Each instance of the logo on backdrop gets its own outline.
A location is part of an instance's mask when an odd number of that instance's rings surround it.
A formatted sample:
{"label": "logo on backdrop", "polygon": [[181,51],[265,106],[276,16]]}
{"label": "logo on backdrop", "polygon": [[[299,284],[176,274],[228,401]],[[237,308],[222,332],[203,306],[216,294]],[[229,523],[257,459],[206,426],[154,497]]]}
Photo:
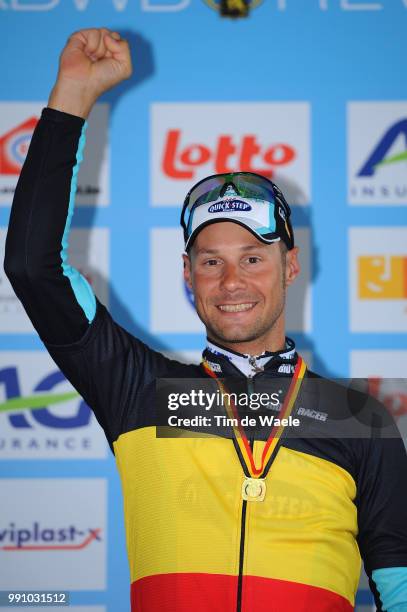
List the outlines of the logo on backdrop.
{"label": "logo on backdrop", "polygon": [[361,256],[358,258],[359,280],[359,297],[362,299],[407,299],[407,256],[383,256]]}
{"label": "logo on backdrop", "polygon": [[[344,11],[359,14],[374,12],[378,10],[390,10],[389,4],[383,1],[365,2],[353,2],[349,0],[343,0],[339,2],[331,2],[327,0],[318,0],[310,5],[309,10],[320,12]],[[21,14],[24,11],[57,11],[64,4],[62,0],[0,0],[0,10],[11,10]],[[186,10],[192,4],[191,0],[174,0],[170,2],[162,0],[142,0],[138,3],[140,11],[159,13],[170,13]],[[134,4],[128,0],[106,0],[107,8],[115,12],[134,11]],[[73,0],[65,6],[73,11],[83,12],[93,8],[94,4],[91,0]],[[290,3],[285,0],[281,0],[271,4],[271,9],[279,13],[285,13],[296,8],[295,3]],[[405,1],[400,0],[400,9],[407,8]],[[249,2],[250,7],[257,6],[257,3]]]}
{"label": "logo on backdrop", "polygon": [[274,143],[264,145],[256,135],[243,134],[240,138],[234,138],[232,134],[220,134],[212,147],[199,142],[192,143],[186,142],[185,146],[180,145],[185,136],[181,129],[175,129],[167,131],[162,159],[162,166],[165,174],[169,177],[175,179],[181,179],[186,178],[195,180],[196,172],[199,167],[212,161],[214,172],[219,173],[233,172],[241,170],[253,172],[272,178],[278,167],[283,167],[293,162],[297,155],[296,149],[288,143]]}
{"label": "logo on backdrop", "polygon": [[205,3],[213,9],[220,13],[221,16],[228,17],[236,18],[241,17],[248,17],[250,9],[255,8],[261,3],[261,0],[205,0]]}
{"label": "logo on backdrop", "polygon": [[388,410],[396,420],[407,416],[407,378],[385,378],[377,376],[370,376],[368,379],[368,392],[385,405]]}
{"label": "logo on backdrop", "polygon": [[[382,166],[407,162],[407,117],[392,125],[384,134],[379,141],[371,154],[360,170],[357,176],[364,177],[372,176],[379,172]],[[392,155],[387,155],[400,137],[402,141],[401,145],[403,146],[403,141],[405,150],[400,153]]]}
{"label": "logo on backdrop", "polygon": [[[23,165],[36,124],[46,103],[6,102],[0,102],[0,204],[11,204],[20,172]],[[89,124],[86,134],[86,148],[84,158],[79,171],[76,200],[77,204],[96,205],[108,205],[110,196],[109,191],[110,155],[108,133],[108,118],[109,108],[106,103],[100,103],[95,105],[89,118]]]}
{"label": "logo on backdrop", "polygon": [[281,188],[289,202],[295,204],[307,204],[310,200],[310,111],[308,103],[158,103],[151,106],[151,189],[154,206],[177,205],[182,202],[193,183],[211,174],[241,171],[251,171],[273,179]]}
{"label": "logo on backdrop", "polygon": [[31,117],[13,128],[4,134],[0,135],[0,175],[19,175],[26,156],[34,129],[38,121],[38,117]]}
{"label": "logo on backdrop", "polygon": [[47,353],[39,351],[33,352],[22,352],[0,352],[0,459],[69,458],[104,458],[108,452],[104,434],[88,406],[56,367]]}
{"label": "logo on backdrop", "polygon": [[40,521],[34,521],[33,523],[20,526],[13,522],[6,525],[0,525],[0,550],[7,551],[48,551],[57,550],[72,551],[86,548],[95,542],[99,542],[102,540],[100,528],[79,528],[72,524],[55,527],[45,525]]}
{"label": "logo on backdrop", "polygon": [[378,228],[351,228],[349,244],[350,248],[349,259],[350,263],[351,303],[351,330],[357,332],[405,332],[407,322],[407,229],[403,227],[380,227]]}
{"label": "logo on backdrop", "polygon": [[0,589],[83,590],[97,590],[106,588],[106,537],[107,481],[102,478],[6,478],[0,480],[2,499],[0,531]]}
{"label": "logo on backdrop", "polygon": [[348,105],[348,136],[349,200],[351,204],[407,204],[407,102],[379,102],[363,103],[355,102]]}
{"label": "logo on backdrop", "polygon": [[406,446],[407,446],[407,380],[406,376],[407,366],[407,350],[355,350],[351,351],[350,370],[351,376],[364,386],[362,390],[366,390],[383,404],[395,419]]}

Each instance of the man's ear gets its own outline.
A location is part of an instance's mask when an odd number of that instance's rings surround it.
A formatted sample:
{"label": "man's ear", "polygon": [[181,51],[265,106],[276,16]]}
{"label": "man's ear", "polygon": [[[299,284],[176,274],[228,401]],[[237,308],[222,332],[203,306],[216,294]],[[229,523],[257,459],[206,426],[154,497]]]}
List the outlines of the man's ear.
{"label": "man's ear", "polygon": [[190,258],[185,252],[182,256],[184,269],[183,271],[184,275],[184,279],[186,283],[190,290],[192,290],[192,279],[191,262]]}
{"label": "man's ear", "polygon": [[287,251],[286,256],[285,269],[286,281],[286,285],[292,284],[299,274],[301,270],[298,258],[299,247],[295,247],[292,249]]}

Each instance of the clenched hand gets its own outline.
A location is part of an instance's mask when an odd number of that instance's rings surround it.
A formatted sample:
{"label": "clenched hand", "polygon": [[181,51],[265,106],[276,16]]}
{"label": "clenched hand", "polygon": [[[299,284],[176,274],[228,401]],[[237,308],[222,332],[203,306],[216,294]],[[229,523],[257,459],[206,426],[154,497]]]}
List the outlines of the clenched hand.
{"label": "clenched hand", "polygon": [[132,69],[129,46],[127,41],[123,40],[117,32],[112,32],[105,28],[83,29],[72,34],[62,52],[60,58],[58,76],[47,106],[86,118],[95,102],[103,93],[131,76]]}

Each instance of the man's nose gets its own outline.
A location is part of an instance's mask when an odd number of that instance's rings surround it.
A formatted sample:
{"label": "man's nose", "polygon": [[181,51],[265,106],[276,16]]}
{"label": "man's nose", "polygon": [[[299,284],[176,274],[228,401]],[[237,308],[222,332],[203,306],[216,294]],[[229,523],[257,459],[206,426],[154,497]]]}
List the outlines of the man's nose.
{"label": "man's nose", "polygon": [[221,286],[225,291],[232,292],[246,288],[246,283],[243,276],[243,272],[237,264],[230,263],[226,263],[224,266],[223,272],[221,280]]}

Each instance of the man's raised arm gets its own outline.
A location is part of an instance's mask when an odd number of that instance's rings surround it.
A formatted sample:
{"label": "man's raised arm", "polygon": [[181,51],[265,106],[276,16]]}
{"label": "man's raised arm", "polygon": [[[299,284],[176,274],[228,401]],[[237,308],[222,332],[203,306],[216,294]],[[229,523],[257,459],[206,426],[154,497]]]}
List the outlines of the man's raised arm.
{"label": "man's raised arm", "polygon": [[85,278],[68,263],[68,238],[74,207],[77,176],[85,144],[86,120],[94,104],[100,95],[131,75],[131,62],[128,44],[116,33],[102,28],[82,30],[71,35],[61,54],[58,75],[48,103],[35,130],[17,186],[12,208],[6,244],[5,271],[16,293],[43,341],[54,344],[68,344],[79,340],[95,317],[97,302],[92,290]]}
{"label": "man's raised arm", "polygon": [[164,359],[115,323],[106,308],[100,303],[86,280],[68,261],[68,242],[75,197],[77,176],[85,141],[86,119],[98,97],[105,91],[131,75],[131,65],[128,44],[115,33],[110,34],[107,29],[91,29],[77,32],[70,37],[61,55],[58,77],[49,100],[35,129],[15,193],[6,242],[5,271],[34,326],[56,364],[93,410],[111,445],[122,431],[129,411],[133,409],[139,388],[153,378]]}

